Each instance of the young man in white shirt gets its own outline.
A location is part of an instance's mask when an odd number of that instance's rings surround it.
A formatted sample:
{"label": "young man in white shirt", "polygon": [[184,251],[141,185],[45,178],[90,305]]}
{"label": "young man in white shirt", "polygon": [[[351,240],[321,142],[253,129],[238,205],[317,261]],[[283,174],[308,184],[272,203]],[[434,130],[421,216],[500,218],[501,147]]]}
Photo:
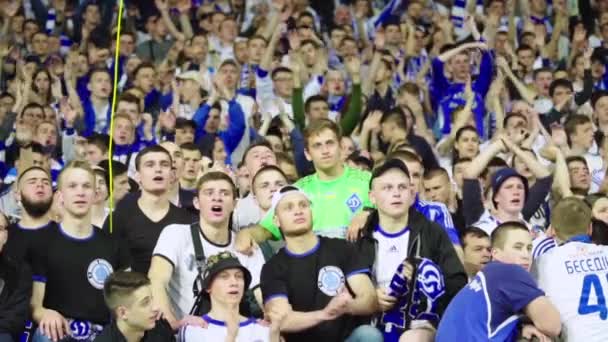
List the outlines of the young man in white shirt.
{"label": "young man in white shirt", "polygon": [[[195,297],[192,292],[198,293],[200,289],[197,280],[204,268],[196,258],[191,224],[171,224],[163,229],[153,253],[152,261],[148,275],[151,279],[154,297],[160,307],[163,314],[175,329],[192,322],[200,325],[204,324],[201,318],[188,315],[195,304]],[[224,251],[235,252],[234,241],[229,225],[230,218],[236,202],[236,188],[230,176],[222,172],[214,171],[206,173],[199,181],[197,196],[194,200],[194,205],[200,212],[198,222],[194,223],[198,229],[204,255],[208,256]],[[236,253],[241,263],[249,269],[252,274],[252,280],[250,288],[260,303],[261,295],[258,288],[261,269],[264,263],[264,258],[259,248],[250,256]]]}
{"label": "young man in white shirt", "polygon": [[207,328],[192,326],[186,326],[181,329],[178,338],[179,342],[211,341],[219,341],[242,342],[250,341],[269,342],[280,342],[280,325],[287,312],[269,311],[268,315],[272,323],[270,327],[261,324],[254,318],[250,318],[240,315],[239,306],[245,291],[249,286],[252,280],[251,273],[240,263],[238,258],[229,252],[220,252],[219,254],[213,255],[206,260],[205,269],[205,277],[203,281],[204,296],[208,297],[211,303],[211,311],[202,317],[209,323]]}

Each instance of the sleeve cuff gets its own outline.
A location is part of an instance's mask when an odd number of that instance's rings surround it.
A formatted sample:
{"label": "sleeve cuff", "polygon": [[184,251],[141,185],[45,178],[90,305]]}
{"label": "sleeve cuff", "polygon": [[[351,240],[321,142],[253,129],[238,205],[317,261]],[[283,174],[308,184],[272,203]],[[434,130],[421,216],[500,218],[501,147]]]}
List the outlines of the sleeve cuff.
{"label": "sleeve cuff", "polygon": [[257,76],[261,78],[262,78],[266,77],[269,73],[269,72],[265,70],[260,67],[258,67],[257,72]]}
{"label": "sleeve cuff", "polygon": [[47,279],[46,277],[38,275],[33,275],[32,278],[33,281],[36,282],[46,283]]}
{"label": "sleeve cuff", "polygon": [[279,298],[286,298],[287,300],[287,295],[282,293],[278,294],[275,294],[268,297],[263,300],[264,304],[265,304],[274,299]]}
{"label": "sleeve cuff", "polygon": [[346,275],[346,278],[349,278],[355,275],[362,274],[369,274],[370,272],[369,268],[363,268],[365,269],[360,269],[353,271]]}

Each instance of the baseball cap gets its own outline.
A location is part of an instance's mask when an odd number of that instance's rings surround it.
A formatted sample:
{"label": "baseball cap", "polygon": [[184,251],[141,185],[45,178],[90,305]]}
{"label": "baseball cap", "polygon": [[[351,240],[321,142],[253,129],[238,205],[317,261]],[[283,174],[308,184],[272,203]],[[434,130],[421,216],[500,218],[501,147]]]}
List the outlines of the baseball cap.
{"label": "baseball cap", "polygon": [[403,172],[409,179],[410,175],[408,169],[404,162],[399,159],[394,158],[386,161],[379,166],[374,169],[371,176],[370,181],[370,189],[374,179],[380,177],[385,173],[393,169],[396,169]]}
{"label": "baseball cap", "polygon": [[193,70],[191,70],[183,72],[176,76],[177,79],[184,80],[190,80],[194,81],[199,84],[200,87],[204,89],[205,87],[205,83],[201,74],[197,71]]}
{"label": "baseball cap", "polygon": [[251,284],[252,278],[251,274],[247,268],[243,266],[235,255],[228,251],[224,251],[217,254],[207,257],[205,261],[205,271],[203,277],[203,282],[202,284],[204,289],[209,289],[210,286],[214,278],[220,273],[225,270],[232,269],[242,269],[245,279],[245,285],[244,289],[247,290]]}
{"label": "baseball cap", "polygon": [[276,208],[282,199],[286,196],[291,194],[298,193],[304,196],[308,201],[312,203],[312,202],[309,196],[297,187],[293,185],[286,185],[281,188],[273,194],[271,202],[271,212],[275,212]]}
{"label": "baseball cap", "polygon": [[[525,194],[525,198],[524,200],[528,198],[528,193],[529,189],[528,180],[523,176],[518,173],[515,169],[511,168],[502,168],[495,173],[492,179],[491,186],[492,184],[492,199],[494,202],[494,198],[502,185],[506,180],[510,178],[515,177],[519,178],[523,182]],[[495,201],[493,205],[496,205]]]}

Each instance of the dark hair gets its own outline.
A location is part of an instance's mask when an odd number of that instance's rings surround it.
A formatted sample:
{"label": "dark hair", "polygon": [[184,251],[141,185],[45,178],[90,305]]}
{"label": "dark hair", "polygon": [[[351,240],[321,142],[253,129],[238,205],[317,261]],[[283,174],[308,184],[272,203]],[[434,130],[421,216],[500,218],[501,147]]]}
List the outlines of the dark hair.
{"label": "dark hair", "polygon": [[577,127],[584,124],[591,123],[591,119],[588,116],[579,114],[573,114],[568,118],[564,124],[564,129],[568,137],[570,140],[570,136],[576,132]]}
{"label": "dark hair", "polygon": [[47,153],[42,145],[36,142],[32,142],[27,146],[16,149],[16,155],[15,159],[17,160],[20,159],[21,154],[22,150],[26,149],[30,149],[32,154],[33,153],[34,153],[42,155],[47,155]]}
{"label": "dark hair", "polygon": [[87,144],[91,144],[94,145],[100,149],[104,154],[108,152],[109,142],[110,144],[110,139],[109,135],[105,134],[97,133],[93,133],[92,135],[87,138]]}
{"label": "dark hair", "polygon": [[591,239],[593,243],[600,245],[608,245],[608,225],[602,221],[596,219],[592,219],[592,230]]}
{"label": "dark hair", "polygon": [[471,125],[467,125],[460,128],[456,131],[455,138],[454,140],[457,141],[460,139],[461,135],[465,133],[467,131],[471,131],[473,132],[477,135],[479,135],[476,128]]}
{"label": "dark hair", "polygon": [[527,124],[528,120],[527,117],[524,115],[518,112],[510,112],[504,117],[502,125],[504,129],[505,128],[510,119],[517,117],[522,118]]}
{"label": "dark hair", "polygon": [[277,74],[282,73],[287,73],[291,74],[292,73],[291,69],[290,69],[286,67],[279,66],[272,71],[271,78],[273,81]]}
{"label": "dark hair", "polygon": [[461,234],[460,239],[463,250],[466,246],[466,237],[471,236],[478,238],[485,238],[490,239],[490,236],[483,230],[477,227],[471,226],[469,227],[464,229]]}
{"label": "dark hair", "polygon": [[547,67],[540,67],[542,68],[535,69],[533,72],[533,79],[536,79],[539,74],[545,72],[547,72],[553,74],[553,70],[551,68]]}
{"label": "dark hair", "polygon": [[140,99],[134,95],[130,93],[124,93],[120,95],[118,102],[125,102],[135,104],[137,105],[138,111],[142,112],[141,111],[140,104],[141,104]]}
{"label": "dark hair", "polygon": [[[196,127],[197,127],[196,123],[194,120],[190,120],[183,118],[177,118],[176,121],[175,125],[175,129],[183,129],[189,127],[196,131]],[[221,108],[220,106],[220,110],[221,112]]]}
{"label": "dark hair", "polygon": [[438,168],[433,168],[426,171],[425,172],[423,178],[425,180],[429,180],[437,176],[444,176],[449,180],[450,179],[449,174],[446,169],[445,169],[441,167],[436,167]]}
{"label": "dark hair", "polygon": [[359,165],[363,165],[369,169],[369,170],[373,170],[374,166],[374,162],[370,159],[366,157],[361,155],[358,151],[355,151],[348,156],[347,161],[351,161],[356,164]]}
{"label": "dark hair", "polygon": [[40,109],[44,114],[44,107],[39,104],[34,102],[30,102],[23,107],[20,117],[23,117],[24,113],[28,110],[34,108]]}
{"label": "dark hair", "polygon": [[306,39],[302,41],[300,45],[302,46],[307,45],[311,45],[316,49],[318,49],[319,46],[318,45],[314,40],[308,39]]}
{"label": "dark hair", "polygon": [[[255,180],[263,173],[270,171],[275,171],[281,174],[284,179],[288,180],[287,176],[285,174],[278,166],[274,165],[265,165],[259,169],[252,178],[251,180],[252,188],[254,183],[255,185]],[[251,190],[253,191],[253,187]]]}
{"label": "dark hair", "polygon": [[320,95],[312,95],[305,101],[304,105],[304,109],[305,113],[308,113],[313,102],[323,102],[327,104],[327,102],[326,98]]}
{"label": "dark hair", "polygon": [[[112,172],[112,179],[122,175],[127,174],[128,168],[124,163],[115,160],[111,160]],[[98,166],[105,170],[105,177],[106,183],[109,188],[110,184],[110,176],[109,174],[110,160],[105,160],[99,161]]]}
{"label": "dark hair", "polygon": [[140,70],[148,68],[156,71],[156,68],[154,64],[153,63],[148,61],[145,61],[141,63],[134,69],[133,73],[133,77],[136,78]]}
{"label": "dark hair", "polygon": [[[525,50],[534,51],[534,49],[530,46],[525,44],[521,44],[516,50],[516,54],[517,54],[521,51],[527,51]],[[527,32],[524,32],[522,35],[522,39],[523,37]]]}
{"label": "dark hair", "polygon": [[135,166],[137,171],[141,170],[140,169],[140,164],[143,157],[148,154],[153,153],[162,153],[166,154],[169,158],[169,159],[172,163],[172,157],[168,150],[159,145],[152,145],[147,147],[146,147],[139,152],[136,157],[135,162]]}
{"label": "dark hair", "polygon": [[556,88],[560,87],[570,89],[568,90],[573,91],[573,87],[572,82],[566,79],[558,79],[553,81],[550,85],[549,90],[549,94],[551,97],[553,96],[556,89]]}
{"label": "dark hair", "polygon": [[230,65],[238,69],[239,67],[238,63],[235,60],[231,59],[227,59],[223,61],[222,61],[218,68],[217,69],[218,71],[224,67],[224,66],[229,65]]}
{"label": "dark hair", "polygon": [[256,35],[258,34],[251,36],[248,40],[248,42],[250,42],[254,40],[262,40],[266,45],[268,44],[268,40],[263,36],[261,35]]}
{"label": "dark hair", "polygon": [[180,147],[180,149],[184,150],[193,151],[198,151],[200,152],[199,146],[197,144],[188,142],[187,143],[183,143]]}
{"label": "dark hair", "polygon": [[586,166],[588,166],[587,163],[586,159],[582,156],[578,155],[574,155],[572,156],[568,156],[565,161],[566,163],[566,165],[568,165],[573,162],[580,162],[584,164]]}
{"label": "dark hair", "polygon": [[397,107],[395,107],[388,111],[384,113],[384,114],[381,119],[381,124],[388,123],[386,122],[395,123],[399,128],[403,129],[407,129],[407,119],[405,114],[401,108]]}
{"label": "dark hair", "polygon": [[233,196],[235,199],[238,195],[237,189],[231,177],[227,174],[223,172],[219,171],[211,171],[204,174],[199,180],[197,184],[197,196],[202,186],[208,182],[215,181],[225,181],[231,185]]}
{"label": "dark hair", "polygon": [[132,271],[117,271],[109,275],[104,284],[103,292],[104,300],[114,316],[114,310],[125,302],[125,300],[141,287],[150,285],[150,280],[145,274]]}

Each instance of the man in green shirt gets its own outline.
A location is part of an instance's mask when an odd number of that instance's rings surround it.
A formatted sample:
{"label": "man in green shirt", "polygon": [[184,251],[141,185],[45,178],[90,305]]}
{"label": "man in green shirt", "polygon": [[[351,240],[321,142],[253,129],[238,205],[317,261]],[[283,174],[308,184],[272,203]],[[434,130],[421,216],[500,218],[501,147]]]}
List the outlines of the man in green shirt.
{"label": "man in green shirt", "polygon": [[[313,218],[313,229],[317,234],[329,237],[344,238],[352,217],[367,206],[371,206],[368,197],[369,189],[370,173],[351,168],[343,164],[341,157],[340,142],[341,135],[339,126],[333,121],[326,119],[320,119],[311,122],[304,132],[305,148],[306,157],[313,162],[315,173],[301,179],[294,184],[310,197],[312,202]],[[245,251],[250,249],[254,241],[259,242],[272,238],[277,239],[281,238],[281,234],[278,228],[272,222],[273,212],[268,212],[261,221],[259,226],[239,232],[237,239],[237,249]]]}

